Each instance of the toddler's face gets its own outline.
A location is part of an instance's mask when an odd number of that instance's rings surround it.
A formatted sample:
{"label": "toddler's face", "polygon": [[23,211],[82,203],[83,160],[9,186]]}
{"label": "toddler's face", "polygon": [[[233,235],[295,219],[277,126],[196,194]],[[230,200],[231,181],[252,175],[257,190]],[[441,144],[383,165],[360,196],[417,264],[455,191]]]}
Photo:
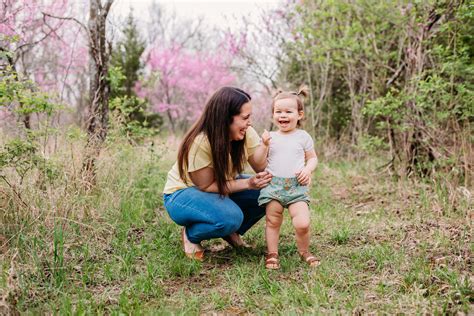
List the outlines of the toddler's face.
{"label": "toddler's face", "polygon": [[273,113],[273,117],[274,123],[278,128],[280,132],[287,133],[293,131],[297,126],[298,120],[303,119],[303,112],[298,110],[297,102],[292,99],[282,99],[275,101]]}

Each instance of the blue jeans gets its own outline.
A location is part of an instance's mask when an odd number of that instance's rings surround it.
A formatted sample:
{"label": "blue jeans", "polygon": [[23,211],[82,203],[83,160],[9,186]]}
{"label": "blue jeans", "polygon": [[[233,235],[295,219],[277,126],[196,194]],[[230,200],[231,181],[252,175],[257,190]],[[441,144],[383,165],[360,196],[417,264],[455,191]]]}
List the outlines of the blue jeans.
{"label": "blue jeans", "polygon": [[236,232],[242,235],[256,223],[265,215],[265,208],[258,205],[259,190],[247,190],[231,194],[228,196],[222,197],[215,193],[204,192],[195,187],[189,187],[164,196],[164,205],[171,219],[179,225],[185,226],[188,239],[193,243],[196,243],[213,238],[225,237],[232,233]]}

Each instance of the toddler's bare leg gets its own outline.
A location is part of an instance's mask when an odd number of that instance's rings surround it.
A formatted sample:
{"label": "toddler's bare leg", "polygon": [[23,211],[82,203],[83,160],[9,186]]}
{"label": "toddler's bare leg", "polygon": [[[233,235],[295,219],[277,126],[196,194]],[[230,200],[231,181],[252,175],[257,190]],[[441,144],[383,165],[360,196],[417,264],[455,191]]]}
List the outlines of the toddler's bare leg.
{"label": "toddler's bare leg", "polygon": [[309,251],[310,237],[310,215],[309,208],[306,202],[301,201],[289,205],[289,211],[296,234],[296,240],[298,251],[301,254]]}
{"label": "toddler's bare leg", "polygon": [[266,225],[265,232],[267,247],[267,253],[278,253],[278,246],[280,230],[283,218],[283,206],[277,201],[273,200],[266,205]]}

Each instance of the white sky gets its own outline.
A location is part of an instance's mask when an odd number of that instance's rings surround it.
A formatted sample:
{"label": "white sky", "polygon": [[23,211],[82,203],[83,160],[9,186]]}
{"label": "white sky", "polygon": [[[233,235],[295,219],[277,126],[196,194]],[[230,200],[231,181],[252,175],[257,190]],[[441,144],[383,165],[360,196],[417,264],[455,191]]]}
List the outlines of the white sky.
{"label": "white sky", "polygon": [[[254,21],[258,18],[260,11],[274,7],[276,7],[280,0],[209,0],[205,1],[195,0],[156,0],[154,1],[164,6],[165,10],[175,11],[178,17],[188,18],[194,18],[202,15],[207,25],[211,27],[215,26],[219,28],[229,28],[234,29],[240,26],[236,21],[240,20],[240,17],[245,16]],[[127,16],[130,8],[134,9],[134,16],[140,19],[144,22],[149,18],[148,9],[153,0],[116,0],[113,5],[112,9],[112,13],[120,16]]]}

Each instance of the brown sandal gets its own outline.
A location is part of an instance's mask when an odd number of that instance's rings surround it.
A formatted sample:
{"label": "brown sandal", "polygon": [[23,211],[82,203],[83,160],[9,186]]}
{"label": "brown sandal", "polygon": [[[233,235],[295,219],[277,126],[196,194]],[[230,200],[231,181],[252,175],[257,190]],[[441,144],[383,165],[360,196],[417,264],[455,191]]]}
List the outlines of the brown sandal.
{"label": "brown sandal", "polygon": [[311,267],[315,267],[319,265],[320,263],[319,259],[318,259],[308,251],[306,251],[301,253],[300,254],[300,258],[305,262]]}
{"label": "brown sandal", "polygon": [[275,270],[280,269],[279,257],[278,253],[274,252],[270,253],[268,253],[265,257],[265,267],[266,269]]}
{"label": "brown sandal", "polygon": [[186,257],[202,262],[204,259],[204,251],[197,251],[190,253],[186,252],[185,249],[185,228],[183,227],[181,232],[181,236],[183,248],[184,254],[185,252]]}

